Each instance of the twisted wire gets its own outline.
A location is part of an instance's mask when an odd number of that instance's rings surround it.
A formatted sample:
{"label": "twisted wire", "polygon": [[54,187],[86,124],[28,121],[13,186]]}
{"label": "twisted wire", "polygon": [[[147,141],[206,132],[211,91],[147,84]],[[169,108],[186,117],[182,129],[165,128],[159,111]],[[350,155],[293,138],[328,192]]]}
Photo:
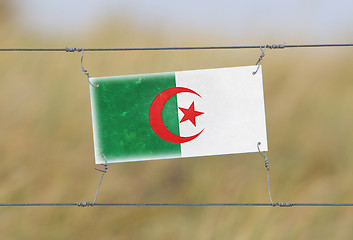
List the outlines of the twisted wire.
{"label": "twisted wire", "polygon": [[259,147],[261,144],[261,142],[258,142],[257,145],[258,150],[261,155],[265,160],[265,164],[267,179],[268,193],[270,201],[273,207],[274,206],[280,204],[278,203],[274,204],[272,200],[270,186],[270,182],[269,173],[270,169],[269,168],[269,164],[268,159],[265,152],[261,152],[260,148]]}
{"label": "twisted wire", "polygon": [[102,172],[102,177],[101,175],[100,181],[97,188],[95,195],[94,200],[92,204],[93,207],[95,204],[99,189],[102,182],[104,176],[107,171],[108,167],[107,159],[106,158],[104,154],[102,154],[103,159],[104,157],[105,163],[102,165],[104,166],[104,170],[103,170],[96,168],[94,168],[98,171]]}
{"label": "twisted wire", "polygon": [[99,84],[96,85],[91,82],[90,79],[91,78],[89,73],[88,72],[84,67],[83,65],[84,53],[84,49],[72,48],[65,48],[70,50],[69,51],[69,52],[78,51],[82,51],[81,62],[81,68],[83,72],[87,77],[87,79],[90,85],[94,87],[99,87]]}

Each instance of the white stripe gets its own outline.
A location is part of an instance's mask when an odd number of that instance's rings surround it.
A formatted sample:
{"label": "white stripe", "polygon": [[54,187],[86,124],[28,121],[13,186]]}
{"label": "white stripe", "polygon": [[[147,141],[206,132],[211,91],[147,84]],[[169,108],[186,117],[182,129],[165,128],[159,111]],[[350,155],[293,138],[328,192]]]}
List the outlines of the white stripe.
{"label": "white stripe", "polygon": [[[201,95],[202,99],[195,95],[188,93],[181,93],[177,95],[178,103],[178,107],[188,108],[194,100],[195,104],[195,110],[206,114],[196,117],[196,129],[190,121],[180,123],[180,136],[191,136],[205,128],[201,135],[195,139],[189,142],[181,144],[182,157],[214,155],[253,152],[257,151],[257,143],[261,142],[261,150],[268,151],[267,143],[262,76],[261,67],[255,76],[252,73],[257,66],[249,66],[243,67],[203,70],[176,72],[176,86],[189,88]],[[184,115],[179,109],[179,122]]]}

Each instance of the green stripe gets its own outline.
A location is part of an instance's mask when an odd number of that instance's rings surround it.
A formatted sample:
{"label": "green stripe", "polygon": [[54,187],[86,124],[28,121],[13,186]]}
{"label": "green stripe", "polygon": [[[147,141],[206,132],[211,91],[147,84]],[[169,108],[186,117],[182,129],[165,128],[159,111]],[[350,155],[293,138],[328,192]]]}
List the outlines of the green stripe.
{"label": "green stripe", "polygon": [[[99,84],[99,87],[91,87],[91,98],[96,157],[100,157],[103,153],[107,158],[107,160],[119,161],[140,160],[146,158],[157,158],[180,156],[181,152],[180,144],[167,142],[157,136],[152,129],[149,122],[149,108],[154,98],[161,92],[169,88],[176,87],[175,78],[175,73],[163,73],[161,74],[135,75],[130,76],[108,77],[91,79],[93,84]],[[174,134],[179,135],[179,129],[177,99],[176,95],[168,100],[163,109],[163,121],[167,128]]]}

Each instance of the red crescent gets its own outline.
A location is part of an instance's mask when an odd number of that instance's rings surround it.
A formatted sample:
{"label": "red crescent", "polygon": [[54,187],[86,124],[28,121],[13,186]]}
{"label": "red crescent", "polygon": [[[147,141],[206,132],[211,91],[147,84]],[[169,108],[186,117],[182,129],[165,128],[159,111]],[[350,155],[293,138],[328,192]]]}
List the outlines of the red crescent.
{"label": "red crescent", "polygon": [[150,107],[149,114],[149,119],[151,127],[158,136],[166,141],[174,143],[183,143],[188,142],[196,138],[202,133],[204,129],[198,133],[192,136],[186,137],[177,136],[169,131],[166,127],[163,122],[162,115],[162,111],[164,106],[168,99],[177,94],[185,92],[191,93],[201,97],[198,93],[190,89],[182,87],[176,87],[170,88],[165,90],[156,96],[152,103]]}

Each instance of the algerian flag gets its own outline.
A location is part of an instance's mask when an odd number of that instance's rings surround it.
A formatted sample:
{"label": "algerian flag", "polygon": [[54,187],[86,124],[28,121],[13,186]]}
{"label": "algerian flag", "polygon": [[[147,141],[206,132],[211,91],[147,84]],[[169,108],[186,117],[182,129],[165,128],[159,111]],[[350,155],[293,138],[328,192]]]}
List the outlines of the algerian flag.
{"label": "algerian flag", "polygon": [[261,67],[256,75],[251,74],[257,66],[242,67],[162,73],[139,75],[94,78],[90,79],[93,84],[99,84],[98,88],[90,86],[96,164],[104,163],[103,153],[109,162],[120,162],[202,156],[253,152],[257,152],[257,143],[261,141],[261,150],[267,151],[267,142],[262,77]]}

